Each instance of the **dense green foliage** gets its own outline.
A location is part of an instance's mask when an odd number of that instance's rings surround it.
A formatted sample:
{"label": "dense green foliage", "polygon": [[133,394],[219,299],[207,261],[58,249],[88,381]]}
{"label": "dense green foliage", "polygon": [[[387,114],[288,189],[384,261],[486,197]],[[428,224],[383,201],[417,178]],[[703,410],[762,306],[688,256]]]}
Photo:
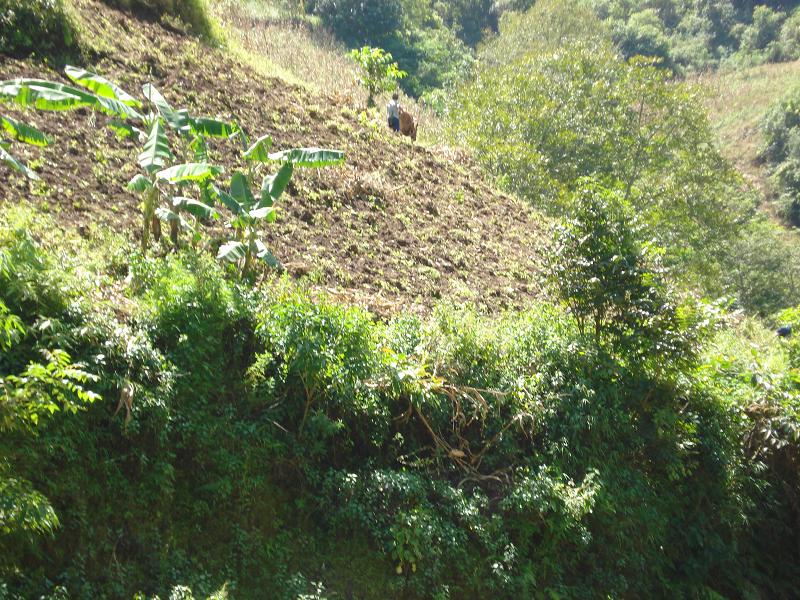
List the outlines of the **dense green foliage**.
{"label": "dense green foliage", "polygon": [[360,69],[359,83],[367,89],[368,96],[367,103],[368,108],[374,106],[374,99],[376,95],[382,92],[394,90],[398,81],[405,77],[407,73],[399,69],[391,54],[380,48],[366,46],[353,50],[348,54],[356,63]]}
{"label": "dense green foliage", "polygon": [[77,42],[74,27],[64,5],[64,0],[0,0],[0,53],[15,56],[26,56],[34,53],[42,57],[58,57],[75,48]]}
{"label": "dense green foliage", "polygon": [[763,120],[764,145],[760,152],[760,158],[769,166],[784,216],[794,225],[800,225],[800,85],[791,90],[773,106]]}
{"label": "dense green foliage", "polygon": [[[684,83],[671,81],[666,71],[643,59],[624,60],[611,45],[601,23],[590,13],[558,0],[541,0],[530,12],[505,19],[501,35],[483,49],[475,78],[461,86],[449,105],[452,140],[471,147],[502,185],[526,197],[538,207],[557,214],[571,213],[571,195],[588,176],[608,187],[619,187],[651,237],[664,249],[666,265],[679,266],[686,281],[712,295],[732,294],[748,309],[768,313],[796,303],[798,271],[793,251],[772,231],[769,238],[776,241],[764,255],[748,255],[756,231],[763,234],[765,227],[753,221],[755,199],[745,191],[735,170],[715,148],[713,132],[701,107],[701,90]],[[778,271],[766,270],[740,259],[748,257],[755,262],[769,261]]]}
{"label": "dense green foliage", "polygon": [[486,0],[464,0],[453,3],[432,2],[425,0],[317,0],[307,3],[307,9],[320,16],[323,22],[342,40],[351,47],[357,48],[365,45],[379,47],[391,53],[401,69],[410,75],[400,82],[405,91],[414,96],[420,96],[456,82],[466,74],[474,61],[472,50],[468,46],[484,28],[493,26],[492,11],[482,12]]}
{"label": "dense green foliage", "polygon": [[608,25],[616,42],[627,57],[639,54],[661,57],[665,65],[678,69],[703,69],[724,64],[733,66],[795,59],[800,58],[800,46],[798,42],[798,26],[800,22],[800,11],[796,9],[797,2],[735,2],[728,0],[696,1],[688,3],[675,1],[659,2],[642,1],[626,2],[615,0],[587,0],[589,4]]}
{"label": "dense green foliage", "polygon": [[[0,599],[242,599],[693,598],[794,598],[800,578],[800,318],[797,250],[768,220],[753,218],[755,204],[716,149],[695,88],[673,82],[661,63],[620,55],[649,54],[672,66],[700,66],[702,32],[728,14],[725,1],[690,3],[673,33],[663,29],[673,2],[592,2],[592,9],[608,11],[603,24],[588,8],[557,0],[540,0],[528,13],[506,13],[502,34],[481,49],[481,65],[450,103],[453,135],[470,146],[502,183],[557,218],[546,269],[550,295],[522,312],[490,316],[443,303],[426,317],[401,312],[384,322],[271,274],[253,287],[254,258],[277,262],[260,238],[296,168],[339,164],[343,153],[314,147],[272,152],[269,135],[251,141],[238,125],[175,108],[149,83],[142,103],[96,73],[68,67],[74,87],[33,79],[0,82],[0,99],[47,111],[86,108],[106,113],[143,171],[129,185],[143,197],[142,246],[93,228],[74,238],[32,208],[2,207],[0,225]],[[318,0],[307,5],[350,43],[376,42],[396,52],[416,94],[453,82],[470,70],[473,46],[498,12],[526,9],[527,0],[430,2],[423,0]],[[782,186],[798,164],[796,91],[767,117],[765,155]],[[728,34],[752,55],[770,52],[786,35],[786,6],[753,8],[737,8],[753,20]],[[210,160],[209,137],[236,141],[243,165],[228,176]],[[116,5],[192,20],[200,2],[122,1]],[[223,215],[229,239],[211,254],[202,249],[197,225]],[[8,139],[45,144],[41,132],[0,115]],[[155,257],[148,236],[164,220],[174,233],[170,251]],[[779,339],[741,307],[792,328],[794,336]],[[708,56],[714,64],[733,51],[716,44]],[[712,303],[698,297],[725,293],[736,298]],[[192,231],[192,244],[178,244],[179,229]]]}
{"label": "dense green foliage", "polygon": [[[570,3],[571,10],[561,15],[565,23],[582,21],[589,39],[604,31],[624,57],[644,56],[656,59],[659,65],[679,73],[725,66],[733,67],[800,59],[800,8],[795,1],[738,3],[730,0],[694,0],[687,2],[676,0],[582,0]],[[458,82],[468,73],[473,61],[472,49],[487,41],[496,45],[493,37],[500,27],[507,31],[525,12],[541,12],[541,4],[530,0],[507,0],[492,3],[488,0],[460,0],[456,2],[440,2],[433,0],[312,0],[306,4],[337,36],[354,48],[365,44],[388,49],[410,75],[402,87],[413,96],[428,94]],[[541,42],[533,34],[526,36],[516,35],[513,53],[526,52]],[[553,35],[529,19],[523,28],[537,30],[547,37]],[[589,15],[595,15],[602,25],[593,24]],[[559,30],[564,24],[550,22]]]}
{"label": "dense green foliage", "polygon": [[[658,58],[663,65],[677,71],[700,70],[721,66],[737,66],[800,59],[800,10],[795,0],[766,2],[758,1],[737,2],[730,0],[581,0],[580,4],[594,12],[603,22],[612,36],[614,42],[626,57],[640,55]],[[536,4],[533,0],[507,0],[500,3],[500,10],[526,11]]]}
{"label": "dense green foliage", "polygon": [[[258,598],[269,588],[279,598],[347,596],[370,598],[562,597],[735,595],[741,590],[762,590],[776,597],[790,598],[798,575],[792,552],[798,542],[792,494],[797,492],[797,377],[773,346],[769,365],[756,364],[747,343],[740,348],[720,334],[701,361],[698,353],[717,316],[693,302],[671,307],[668,289],[651,294],[655,274],[634,231],[627,230],[616,194],[597,190],[575,199],[584,210],[559,234],[566,261],[598,262],[586,268],[625,291],[602,302],[607,315],[636,310],[622,330],[612,318],[582,334],[580,318],[545,305],[494,321],[442,306],[429,321],[401,315],[383,326],[361,311],[333,305],[278,282],[258,291],[228,280],[209,256],[185,249],[164,259],[129,257],[125,246],[91,248],[58,238],[43,246],[23,231],[46,227],[14,212],[0,234],[0,254],[27,283],[25,303],[7,286],[0,287],[0,298],[27,333],[12,353],[2,349],[3,369],[58,343],[100,378],[90,386],[104,400],[2,437],[0,448],[14,478],[49,500],[61,525],[51,538],[24,536],[18,528],[0,534],[5,557],[0,576],[10,597],[38,597],[62,586],[72,598],[115,598],[158,593],[209,595],[226,583],[233,598]],[[602,252],[573,245],[585,227],[606,227],[603,245],[638,265],[634,271],[609,269]],[[97,273],[125,296],[125,322],[81,280]],[[565,290],[565,300],[593,301],[590,287]],[[17,507],[26,497],[12,488]]]}

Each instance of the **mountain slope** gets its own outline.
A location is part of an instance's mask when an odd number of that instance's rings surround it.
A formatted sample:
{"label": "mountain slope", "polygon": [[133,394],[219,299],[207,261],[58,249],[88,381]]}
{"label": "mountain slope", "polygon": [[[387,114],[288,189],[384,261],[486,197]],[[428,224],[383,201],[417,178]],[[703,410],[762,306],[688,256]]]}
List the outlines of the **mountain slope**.
{"label": "mountain slope", "polygon": [[[130,16],[92,0],[73,0],[83,37],[93,58],[85,65],[117,82],[133,94],[151,80],[174,106],[185,106],[200,114],[236,119],[252,136],[271,134],[277,148],[318,145],[346,150],[346,165],[336,168],[298,172],[280,206],[278,221],[265,232],[269,245],[291,275],[308,275],[313,284],[384,314],[402,306],[429,307],[441,297],[472,301],[493,309],[525,304],[539,292],[535,277],[541,262],[537,251],[544,224],[542,217],[526,205],[491,188],[468,159],[441,150],[412,146],[408,139],[392,136],[379,124],[358,119],[357,110],[276,79],[264,77],[223,50],[210,48],[192,37],[159,24],[132,20]],[[55,214],[59,223],[86,231],[90,223],[108,224],[134,238],[138,233],[138,199],[124,188],[136,171],[137,145],[131,141],[118,141],[101,115],[20,112],[5,106],[6,113],[28,120],[46,132],[55,142],[44,150],[15,145],[16,153],[35,165],[44,183],[32,184],[0,166],[0,180],[10,182],[0,188],[0,202],[28,201]],[[65,81],[63,74],[34,62],[0,57],[1,77],[37,76]],[[229,173],[242,164],[232,144],[214,145],[214,155]]]}
{"label": "mountain slope", "polygon": [[765,170],[758,164],[757,155],[763,141],[759,127],[761,121],[769,108],[789,89],[800,82],[800,60],[790,63],[768,64],[731,71],[722,71],[710,73],[697,78],[709,91],[707,106],[711,120],[716,130],[722,151],[736,166],[749,182],[763,192],[769,192]]}

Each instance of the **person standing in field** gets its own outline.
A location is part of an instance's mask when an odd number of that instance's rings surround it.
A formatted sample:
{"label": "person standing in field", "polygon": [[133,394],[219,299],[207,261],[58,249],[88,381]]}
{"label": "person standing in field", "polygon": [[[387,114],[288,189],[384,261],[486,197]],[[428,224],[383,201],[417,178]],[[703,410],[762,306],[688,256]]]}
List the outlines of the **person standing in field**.
{"label": "person standing in field", "polygon": [[400,129],[400,113],[399,94],[395,92],[387,106],[387,112],[388,124],[391,129],[397,133]]}

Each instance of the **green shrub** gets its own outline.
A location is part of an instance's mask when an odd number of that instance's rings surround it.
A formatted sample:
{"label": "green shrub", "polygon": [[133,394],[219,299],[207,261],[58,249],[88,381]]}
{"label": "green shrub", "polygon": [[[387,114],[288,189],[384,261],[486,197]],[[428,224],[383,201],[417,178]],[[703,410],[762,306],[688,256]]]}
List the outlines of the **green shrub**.
{"label": "green shrub", "polygon": [[745,52],[755,52],[765,50],[776,41],[781,30],[781,26],[785,18],[785,14],[780,12],[775,11],[766,6],[755,6],[752,16],[752,22],[743,30],[740,43],[741,49]]}
{"label": "green shrub", "polygon": [[418,97],[435,90],[449,88],[464,79],[469,73],[475,61],[469,48],[449,29],[443,27],[414,29],[401,36],[394,36],[386,41],[386,47],[391,50],[398,61],[410,75],[401,82],[403,89],[413,96]]}
{"label": "green shrub", "polygon": [[23,57],[32,54],[42,57],[59,57],[76,49],[77,43],[76,34],[63,0],[0,0],[0,54]]}
{"label": "green shrub", "polygon": [[672,300],[655,252],[638,241],[642,231],[620,191],[605,189],[586,181],[585,188],[576,191],[571,219],[557,229],[553,252],[550,279],[558,294],[576,320],[581,334],[593,334],[596,344],[606,343],[632,360],[635,365],[643,366],[653,359],[655,363],[681,365],[693,356],[698,342],[689,335],[689,313],[685,308],[682,317]]}
{"label": "green shrub", "polygon": [[365,47],[354,49],[347,55],[357,64],[360,69],[359,83],[366,88],[368,93],[367,106],[371,107],[375,105],[374,99],[377,94],[395,89],[397,82],[408,74],[399,69],[391,54],[380,48]]}
{"label": "green shrub", "polygon": [[784,22],[781,31],[778,43],[779,52],[781,60],[795,60],[800,58],[800,7],[797,7]]}
{"label": "green shrub", "polygon": [[758,156],[767,164],[779,198],[783,213],[787,220],[795,225],[800,225],[800,85],[791,90],[771,108],[764,118],[761,126],[764,138],[764,143]]}
{"label": "green shrub", "polygon": [[[667,251],[666,263],[680,266],[687,273],[708,271],[708,248],[735,234],[739,221],[745,219],[751,201],[741,190],[735,169],[716,151],[707,117],[698,107],[698,90],[669,80],[668,72],[642,60],[624,61],[599,33],[585,33],[586,22],[573,23],[572,7],[561,1],[540,2],[528,15],[514,19],[512,29],[503,31],[496,44],[490,44],[475,79],[458,88],[449,106],[449,132],[454,141],[471,147],[500,184],[520,194],[539,207],[557,215],[569,210],[566,200],[583,177],[623,182],[624,195],[641,217],[649,232]],[[535,50],[520,55],[513,41],[527,42],[532,36]],[[539,37],[539,26],[546,29]]]}
{"label": "green shrub", "polygon": [[659,58],[663,66],[672,67],[672,59],[669,41],[663,27],[663,23],[654,10],[649,9],[631,15],[626,23],[622,24],[613,30],[613,37],[623,54],[627,57],[639,55]]}
{"label": "green shrub", "polygon": [[800,255],[795,240],[779,226],[765,219],[752,221],[742,230],[741,235],[725,244],[722,262],[723,267],[719,278],[725,287],[719,292],[736,298],[740,306],[750,314],[771,315],[794,304],[800,292]]}
{"label": "green shrub", "polygon": [[[797,579],[795,514],[790,495],[797,489],[796,454],[797,376],[781,346],[761,349],[769,333],[760,332],[756,351],[741,332],[722,332],[698,359],[695,315],[674,310],[629,222],[622,191],[593,187],[581,196],[582,211],[561,237],[580,283],[597,276],[616,293],[602,323],[603,343],[580,332],[580,306],[572,314],[546,303],[521,313],[485,317],[468,308],[438,307],[429,318],[401,315],[384,325],[362,310],[339,306],[279,279],[257,290],[227,279],[224,269],[203,253],[183,248],[161,260],[134,254],[129,271],[103,277],[80,248],[64,259],[69,240],[27,243],[18,226],[0,226],[0,255],[13,255],[17,276],[3,280],[0,297],[9,310],[0,316],[0,347],[17,334],[9,314],[17,314],[26,333],[10,353],[0,348],[0,370],[59,340],[100,379],[93,386],[104,398],[31,431],[2,431],[0,450],[12,474],[0,487],[0,503],[10,489],[25,512],[46,497],[61,526],[51,538],[0,537],[0,591],[24,598],[59,594],[82,598],[207,597],[225,590],[238,599],[273,597],[446,598],[487,597],[700,597],[754,588],[771,597],[789,597]],[[663,342],[684,339],[691,351],[664,351]],[[586,247],[577,242],[589,232],[599,239]],[[101,279],[103,293],[86,283]],[[126,406],[123,389],[134,390]]]}

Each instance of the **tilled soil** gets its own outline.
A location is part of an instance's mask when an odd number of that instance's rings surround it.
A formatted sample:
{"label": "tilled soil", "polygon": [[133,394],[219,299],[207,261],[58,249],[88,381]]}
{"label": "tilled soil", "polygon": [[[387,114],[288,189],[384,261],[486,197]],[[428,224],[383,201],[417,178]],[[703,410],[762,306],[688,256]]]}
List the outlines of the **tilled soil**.
{"label": "tilled soil", "polygon": [[[276,150],[304,145],[337,148],[347,152],[343,167],[297,170],[287,193],[279,200],[279,220],[265,228],[264,239],[288,272],[340,298],[386,315],[400,309],[425,310],[444,297],[457,302],[468,300],[491,311],[522,306],[538,296],[544,219],[529,206],[492,188],[468,157],[442,147],[425,148],[388,132],[381,125],[359,118],[359,110],[276,79],[265,78],[220,49],[216,49],[170,27],[137,19],[92,0],[80,0],[76,7],[83,26],[82,39],[90,49],[86,65],[140,98],[142,84],[152,81],[174,107],[188,107],[192,113],[236,120],[254,137],[271,134]],[[86,110],[63,113],[21,111],[10,105],[0,105],[3,114],[31,123],[46,132],[53,143],[45,149],[12,143],[12,153],[34,167],[43,181],[31,182],[0,164],[0,203],[26,200],[53,215],[60,226],[86,232],[88,223],[107,225],[137,241],[140,227],[139,200],[125,185],[138,171],[139,142],[119,139],[105,124],[108,117]],[[38,77],[69,82],[63,74],[31,59],[19,60],[0,55],[0,79]],[[231,140],[212,143],[212,160],[225,166],[227,175],[243,165],[240,148]],[[226,232],[219,226],[207,230],[208,245],[218,244]]]}

